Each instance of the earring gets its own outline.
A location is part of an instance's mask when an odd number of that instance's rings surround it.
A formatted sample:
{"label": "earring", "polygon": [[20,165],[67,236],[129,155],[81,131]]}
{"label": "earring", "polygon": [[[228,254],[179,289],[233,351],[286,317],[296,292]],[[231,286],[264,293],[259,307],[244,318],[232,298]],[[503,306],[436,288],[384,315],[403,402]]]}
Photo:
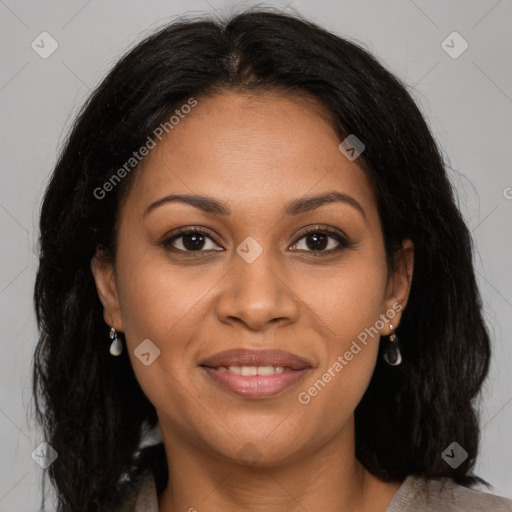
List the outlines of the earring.
{"label": "earring", "polygon": [[[389,337],[389,343],[385,350],[383,354],[384,359],[389,365],[394,366],[400,365],[402,361],[402,358],[396,334],[392,333]],[[394,327],[390,324],[391,331]]]}
{"label": "earring", "polygon": [[111,355],[115,356],[119,356],[122,352],[123,347],[121,341],[118,339],[117,334],[114,327],[112,327],[110,331],[110,339],[112,339],[113,340],[110,346],[110,351]]}

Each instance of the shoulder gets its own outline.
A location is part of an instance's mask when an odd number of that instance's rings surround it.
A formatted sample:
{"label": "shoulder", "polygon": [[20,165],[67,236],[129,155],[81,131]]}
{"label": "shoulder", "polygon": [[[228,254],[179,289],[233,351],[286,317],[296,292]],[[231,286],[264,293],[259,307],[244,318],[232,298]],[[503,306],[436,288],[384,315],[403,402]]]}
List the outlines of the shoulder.
{"label": "shoulder", "polygon": [[155,481],[152,472],[146,472],[134,492],[130,493],[120,507],[115,510],[115,512],[159,512],[158,497]]}
{"label": "shoulder", "polygon": [[428,479],[410,474],[403,483],[384,512],[441,512],[512,512],[512,500],[491,494],[480,490],[472,489],[459,485],[449,478]]}

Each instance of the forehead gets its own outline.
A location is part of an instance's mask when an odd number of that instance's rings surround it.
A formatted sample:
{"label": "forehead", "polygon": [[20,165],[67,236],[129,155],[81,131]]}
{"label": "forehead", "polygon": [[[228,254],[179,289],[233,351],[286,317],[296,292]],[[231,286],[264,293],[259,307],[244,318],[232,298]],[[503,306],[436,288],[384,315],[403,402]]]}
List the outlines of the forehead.
{"label": "forehead", "polygon": [[169,193],[203,194],[220,198],[231,205],[231,210],[258,213],[270,212],[291,199],[335,189],[350,194],[369,209],[375,209],[375,200],[369,179],[354,161],[349,161],[338,149],[341,140],[329,122],[328,115],[320,104],[307,97],[286,97],[277,93],[247,94],[225,92],[211,97],[196,97],[197,105],[187,114],[182,114],[178,122],[149,153],[138,171],[127,198],[132,207],[141,211],[151,202]]}

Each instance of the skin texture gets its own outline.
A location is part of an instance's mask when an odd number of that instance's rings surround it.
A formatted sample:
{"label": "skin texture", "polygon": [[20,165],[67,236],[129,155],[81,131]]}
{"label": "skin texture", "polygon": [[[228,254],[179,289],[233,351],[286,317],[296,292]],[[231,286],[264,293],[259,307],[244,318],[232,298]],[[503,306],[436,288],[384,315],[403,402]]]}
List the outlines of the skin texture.
{"label": "skin texture", "polygon": [[[270,93],[254,95],[224,92],[212,97],[197,97],[198,105],[153,149],[143,163],[121,209],[115,270],[98,252],[91,265],[107,324],[125,335],[128,352],[139,383],[157,411],[169,466],[169,485],[159,498],[160,512],[239,510],[255,512],[292,511],[383,511],[401,483],[384,483],[372,476],[355,458],[353,413],[367,388],[375,366],[380,335],[386,336],[401,323],[399,311],[325,387],[304,406],[298,400],[298,394],[309,389],[348,349],[360,333],[371,326],[397,302],[405,309],[412,279],[414,246],[406,240],[393,273],[387,272],[382,231],[371,183],[362,170],[339,151],[339,138],[314,100]],[[247,399],[219,389],[198,365],[204,358],[230,348],[285,349],[307,359],[313,367],[298,385],[268,399]],[[362,205],[366,218],[355,208],[345,203],[331,203],[294,216],[282,216],[283,205],[292,200],[333,190],[349,195]],[[171,193],[210,195],[225,203],[232,211],[229,217],[203,212],[190,205],[175,202],[163,204],[144,216],[144,210],[153,202]],[[346,235],[353,245],[327,256],[314,254],[315,240],[302,235],[305,227],[329,228]],[[175,239],[167,248],[158,244],[179,229],[194,226],[211,231],[195,252],[188,236]],[[149,367],[142,364],[133,352],[144,339],[150,339],[162,353]],[[235,250],[250,235],[264,250],[254,262],[248,264]],[[340,247],[339,242],[329,237],[319,251]],[[242,456],[252,449],[258,464],[247,463]]]}

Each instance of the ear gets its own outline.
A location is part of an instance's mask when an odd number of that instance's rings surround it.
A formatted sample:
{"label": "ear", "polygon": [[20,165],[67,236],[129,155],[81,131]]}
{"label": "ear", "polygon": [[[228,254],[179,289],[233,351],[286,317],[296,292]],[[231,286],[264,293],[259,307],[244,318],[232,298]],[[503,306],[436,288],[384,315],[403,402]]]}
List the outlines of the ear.
{"label": "ear", "polygon": [[[384,305],[385,309],[382,313],[389,318],[386,327],[387,331],[381,334],[388,335],[398,327],[402,314],[406,306],[408,301],[412,281],[414,265],[414,245],[411,240],[407,239],[402,242],[402,247],[395,256],[394,261],[394,269],[388,280],[386,289]],[[386,312],[394,312],[394,316],[390,314],[386,315]],[[393,329],[388,328],[391,323]]]}
{"label": "ear", "polygon": [[106,258],[101,250],[97,249],[95,254],[91,260],[90,266],[95,282],[98,295],[100,300],[103,305],[103,315],[105,323],[110,327],[114,327],[119,332],[123,332],[123,327],[121,318],[117,287],[115,279],[115,274],[113,264],[108,258]]}

